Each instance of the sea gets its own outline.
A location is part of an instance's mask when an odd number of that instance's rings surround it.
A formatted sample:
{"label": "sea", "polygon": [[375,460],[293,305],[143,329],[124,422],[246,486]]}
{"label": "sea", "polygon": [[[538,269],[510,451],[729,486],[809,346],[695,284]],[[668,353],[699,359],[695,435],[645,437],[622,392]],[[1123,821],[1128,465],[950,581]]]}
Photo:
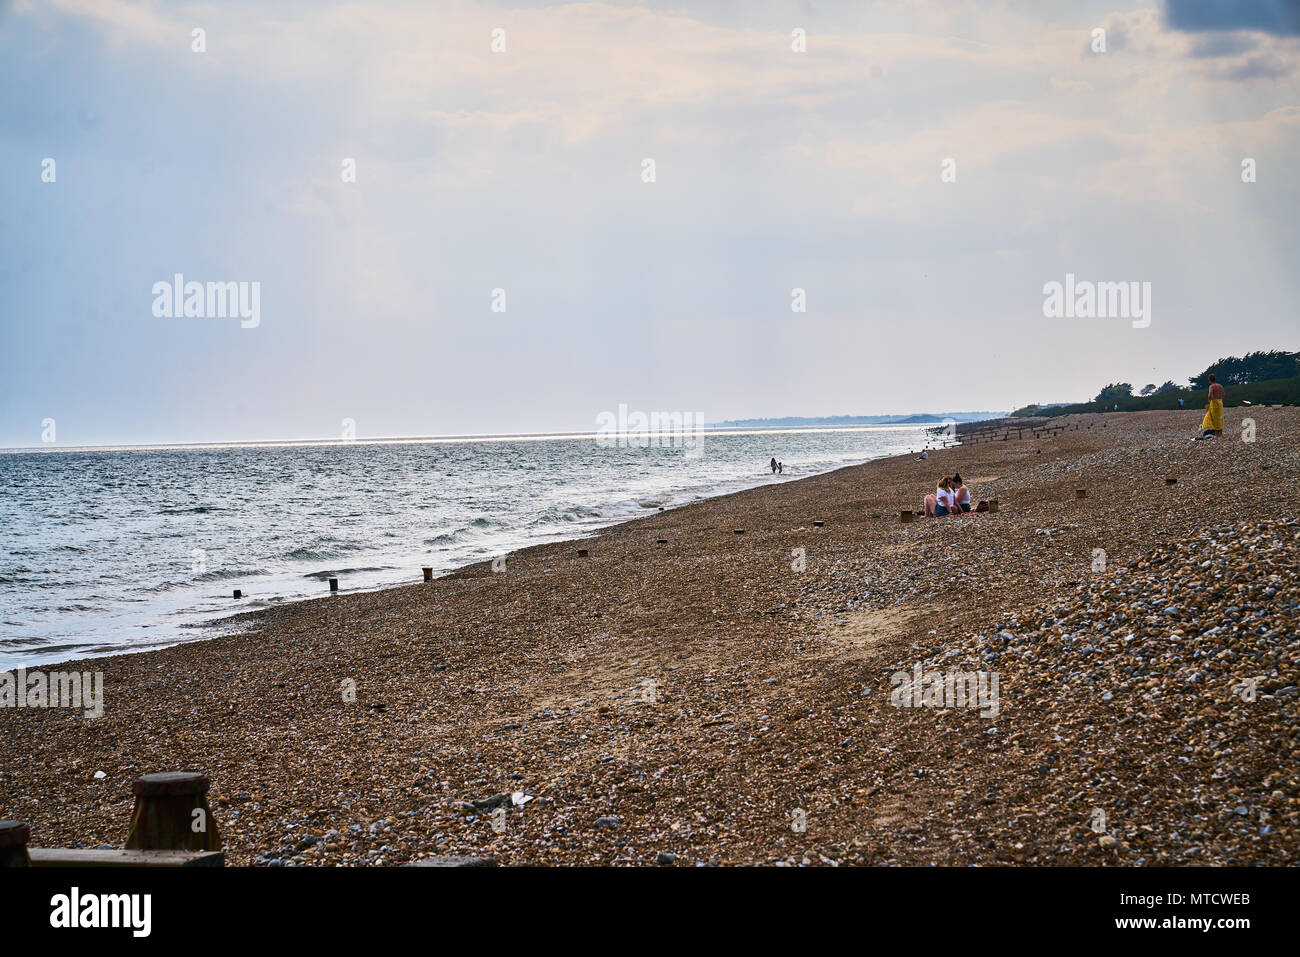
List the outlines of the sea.
{"label": "sea", "polygon": [[[344,593],[418,582],[426,565],[440,574],[530,545],[582,537],[629,518],[748,488],[791,481],[854,463],[918,450],[931,441],[921,426],[704,431],[685,443],[680,436],[645,435],[615,442],[598,434],[491,437],[439,437],[345,442],[0,452],[0,670],[46,665],[77,658],[137,652],[215,636],[236,626],[213,623],[232,614],[328,594],[328,579],[337,578]],[[768,464],[776,456],[785,467],[774,476]]]}

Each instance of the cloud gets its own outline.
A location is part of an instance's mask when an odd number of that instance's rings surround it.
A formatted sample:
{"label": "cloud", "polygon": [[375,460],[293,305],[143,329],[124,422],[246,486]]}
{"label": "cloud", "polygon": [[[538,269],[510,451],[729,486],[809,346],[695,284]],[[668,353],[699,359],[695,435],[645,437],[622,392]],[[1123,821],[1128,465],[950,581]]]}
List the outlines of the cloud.
{"label": "cloud", "polygon": [[1173,29],[1188,32],[1250,30],[1289,36],[1300,35],[1300,2],[1296,0],[1166,0],[1166,22]]}
{"label": "cloud", "polygon": [[1295,69],[1294,64],[1275,54],[1264,54],[1264,55],[1248,57],[1242,62],[1232,65],[1224,74],[1231,80],[1278,79],[1291,75]]}
{"label": "cloud", "polygon": [[1216,58],[1235,55],[1251,51],[1257,47],[1259,40],[1248,33],[1221,33],[1195,38],[1189,54],[1192,58]]}

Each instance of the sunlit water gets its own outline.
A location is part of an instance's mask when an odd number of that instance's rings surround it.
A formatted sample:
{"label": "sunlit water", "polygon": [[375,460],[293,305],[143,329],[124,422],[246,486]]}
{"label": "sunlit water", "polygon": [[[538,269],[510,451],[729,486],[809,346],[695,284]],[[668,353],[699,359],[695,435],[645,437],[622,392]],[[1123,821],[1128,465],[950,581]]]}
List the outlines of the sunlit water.
{"label": "sunlit water", "polygon": [[[590,437],[525,441],[475,441],[147,450],[62,451],[0,454],[0,668],[46,664],[71,658],[142,650],[212,636],[213,630],[194,628],[223,615],[326,593],[332,575],[346,591],[417,581],[424,565],[441,572],[537,543],[582,536],[631,516],[761,484],[787,481],[855,462],[919,449],[926,440],[920,427],[705,435],[697,458],[678,447],[603,447]],[[773,477],[767,465],[773,455],[785,462],[785,474]]]}

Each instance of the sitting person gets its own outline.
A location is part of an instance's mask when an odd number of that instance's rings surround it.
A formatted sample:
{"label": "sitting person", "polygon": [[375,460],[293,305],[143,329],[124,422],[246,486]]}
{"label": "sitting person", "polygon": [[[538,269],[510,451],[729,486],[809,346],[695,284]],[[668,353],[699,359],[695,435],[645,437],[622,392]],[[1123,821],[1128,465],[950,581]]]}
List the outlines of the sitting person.
{"label": "sitting person", "polygon": [[954,495],[954,502],[957,509],[964,513],[972,512],[970,491],[965,485],[959,473],[955,473],[951,480],[951,484]]}
{"label": "sitting person", "polygon": [[939,482],[935,492],[936,502],[933,513],[936,518],[948,515],[952,512],[954,507],[950,479],[944,476]]}
{"label": "sitting person", "polygon": [[936,493],[932,493],[925,496],[923,503],[923,508],[922,513],[927,517],[934,517],[937,500]]}

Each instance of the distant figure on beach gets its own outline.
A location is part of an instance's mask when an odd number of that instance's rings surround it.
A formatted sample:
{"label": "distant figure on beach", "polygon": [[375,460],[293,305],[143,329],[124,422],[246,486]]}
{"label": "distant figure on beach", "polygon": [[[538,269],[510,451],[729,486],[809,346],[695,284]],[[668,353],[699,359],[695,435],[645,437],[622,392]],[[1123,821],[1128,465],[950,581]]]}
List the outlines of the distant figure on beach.
{"label": "distant figure on beach", "polygon": [[774,475],[777,471],[778,465],[776,458],[772,457],[770,464],[771,469]]}
{"label": "distant figure on beach", "polygon": [[917,461],[923,461],[928,460],[928,449],[922,451],[920,456],[917,457]]}
{"label": "distant figure on beach", "polygon": [[970,491],[965,485],[959,473],[955,473],[951,480],[951,487],[953,491],[953,495],[955,507],[961,511],[967,513],[971,511],[970,496]]}
{"label": "distant figure on beach", "polygon": [[777,469],[779,474],[783,474],[783,462],[778,462]]}
{"label": "distant figure on beach", "polygon": [[1179,408],[1181,409],[1185,408],[1185,399],[1179,397],[1178,402]]}
{"label": "distant figure on beach", "polygon": [[1220,436],[1224,430],[1223,401],[1225,393],[1223,386],[1217,382],[1214,374],[1210,374],[1206,412],[1201,425],[1202,433],[1199,439],[1206,439]]}

